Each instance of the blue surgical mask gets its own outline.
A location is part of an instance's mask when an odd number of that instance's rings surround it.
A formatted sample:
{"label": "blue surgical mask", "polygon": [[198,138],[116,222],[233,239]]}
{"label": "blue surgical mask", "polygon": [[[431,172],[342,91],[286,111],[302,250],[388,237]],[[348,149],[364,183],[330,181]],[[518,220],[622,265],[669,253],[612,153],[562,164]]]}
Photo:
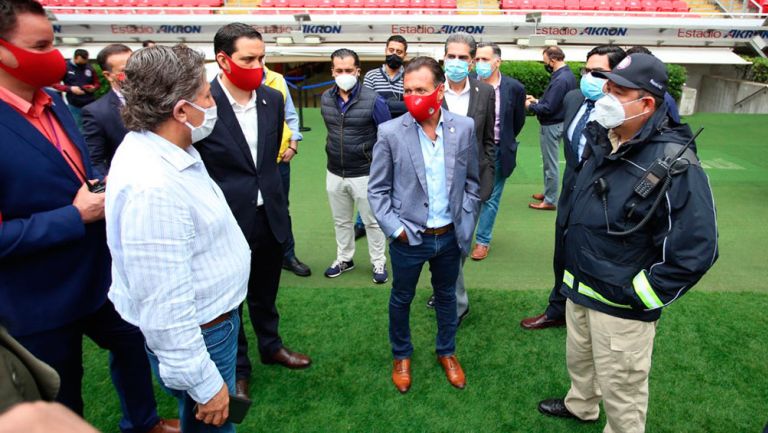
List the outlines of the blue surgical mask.
{"label": "blue surgical mask", "polygon": [[460,82],[464,80],[468,75],[469,70],[469,66],[468,62],[458,59],[445,59],[445,69],[446,75],[449,80],[453,82]]}
{"label": "blue surgical mask", "polygon": [[588,73],[581,77],[580,84],[580,89],[585,98],[594,101],[601,99],[605,95],[603,91],[604,86],[607,80],[593,76],[592,73]]}
{"label": "blue surgical mask", "polygon": [[475,65],[475,69],[478,77],[482,79],[488,79],[492,75],[493,71],[491,64],[486,62],[477,62]]}

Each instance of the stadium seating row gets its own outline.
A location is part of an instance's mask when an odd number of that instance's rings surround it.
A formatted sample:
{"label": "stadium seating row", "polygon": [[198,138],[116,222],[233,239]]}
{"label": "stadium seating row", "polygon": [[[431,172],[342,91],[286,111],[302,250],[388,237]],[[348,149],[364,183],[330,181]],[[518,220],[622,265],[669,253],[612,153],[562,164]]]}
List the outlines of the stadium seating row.
{"label": "stadium seating row", "polygon": [[619,11],[642,12],[688,12],[689,8],[686,2],[681,0],[501,0],[501,9],[548,10],[571,10],[594,11]]}
{"label": "stadium seating row", "polygon": [[[38,0],[45,6],[56,7],[56,13],[128,13],[147,14],[170,13],[186,13],[205,14],[212,13],[211,9],[223,6],[223,0]],[[353,9],[377,9],[382,11],[386,9],[410,9],[417,13],[421,10],[427,11],[431,9],[457,9],[457,0],[261,0],[261,6],[256,13],[272,14],[281,12],[286,8],[306,8],[311,13],[339,13],[352,14],[361,12]],[[689,12],[689,7],[684,0],[500,0],[500,8],[507,11],[512,10],[592,11],[647,12]],[[162,11],[142,8],[181,8],[174,10]],[[89,8],[87,9],[67,9],[69,8]],[[284,11],[289,14],[294,11]],[[106,11],[105,7],[112,8]]]}

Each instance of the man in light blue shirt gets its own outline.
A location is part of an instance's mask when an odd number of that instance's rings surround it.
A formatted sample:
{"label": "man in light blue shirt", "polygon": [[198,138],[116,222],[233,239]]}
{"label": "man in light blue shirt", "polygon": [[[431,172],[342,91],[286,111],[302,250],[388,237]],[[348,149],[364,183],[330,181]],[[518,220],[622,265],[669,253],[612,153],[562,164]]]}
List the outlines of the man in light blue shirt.
{"label": "man in light blue shirt", "polygon": [[445,76],[438,62],[428,57],[417,57],[405,69],[404,97],[409,113],[380,125],[374,150],[368,185],[368,200],[382,231],[391,237],[390,247],[393,281],[389,304],[389,336],[394,360],[392,379],[397,390],[406,393],[411,387],[411,357],[414,349],[410,337],[410,308],[423,265],[428,261],[432,275],[431,280],[436,299],[435,306],[437,322],[436,354],[450,384],[462,390],[466,385],[465,376],[456,356],[455,338],[457,325],[456,295],[455,290],[462,255],[468,252],[479,208],[478,152],[472,119],[441,109]]}

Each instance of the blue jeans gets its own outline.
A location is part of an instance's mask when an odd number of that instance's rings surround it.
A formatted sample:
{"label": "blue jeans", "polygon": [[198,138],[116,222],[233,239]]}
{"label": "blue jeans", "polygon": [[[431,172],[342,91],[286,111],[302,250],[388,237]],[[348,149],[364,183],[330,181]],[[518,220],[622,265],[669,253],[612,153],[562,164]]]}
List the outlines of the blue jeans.
{"label": "blue jeans", "polygon": [[461,255],[454,232],[451,231],[442,235],[423,235],[423,244],[412,246],[395,239],[390,244],[390,253],[393,276],[393,283],[389,305],[389,335],[394,358],[399,359],[410,358],[413,352],[413,346],[411,342],[409,320],[410,306],[415,294],[415,290],[424,263],[429,262],[433,289],[436,300],[435,308],[437,322],[436,351],[439,356],[452,355],[455,351],[455,338],[457,326],[457,321],[455,286],[461,264]]}
{"label": "blue jeans", "polygon": [[[229,390],[230,395],[234,395],[235,385],[235,373],[238,331],[240,327],[240,319],[235,309],[228,319],[208,329],[201,329],[205,343],[211,359],[216,365],[224,380]],[[166,387],[159,375],[159,361],[155,354],[148,348],[146,348],[151,367],[163,390],[178,400],[178,409],[182,433],[235,433],[234,424],[227,422],[220,427],[203,423],[195,419],[195,407],[197,402],[192,399],[187,392],[173,389]]]}
{"label": "blue jeans", "polygon": [[507,178],[501,175],[500,161],[497,158],[495,166],[495,178],[492,192],[488,200],[483,203],[480,211],[476,233],[476,243],[486,246],[489,245],[492,239],[492,231],[494,226],[506,180]]}

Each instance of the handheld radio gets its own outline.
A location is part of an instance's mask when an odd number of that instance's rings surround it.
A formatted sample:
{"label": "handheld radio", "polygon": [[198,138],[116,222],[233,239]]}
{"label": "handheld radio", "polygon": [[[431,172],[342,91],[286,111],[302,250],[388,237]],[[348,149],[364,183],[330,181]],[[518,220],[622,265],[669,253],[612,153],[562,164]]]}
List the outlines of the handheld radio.
{"label": "handheld radio", "polygon": [[656,188],[670,173],[672,167],[675,163],[685,152],[704,129],[700,128],[694,135],[680,150],[674,157],[660,158],[655,161],[645,172],[641,178],[634,187],[634,192],[642,198],[647,198]]}

